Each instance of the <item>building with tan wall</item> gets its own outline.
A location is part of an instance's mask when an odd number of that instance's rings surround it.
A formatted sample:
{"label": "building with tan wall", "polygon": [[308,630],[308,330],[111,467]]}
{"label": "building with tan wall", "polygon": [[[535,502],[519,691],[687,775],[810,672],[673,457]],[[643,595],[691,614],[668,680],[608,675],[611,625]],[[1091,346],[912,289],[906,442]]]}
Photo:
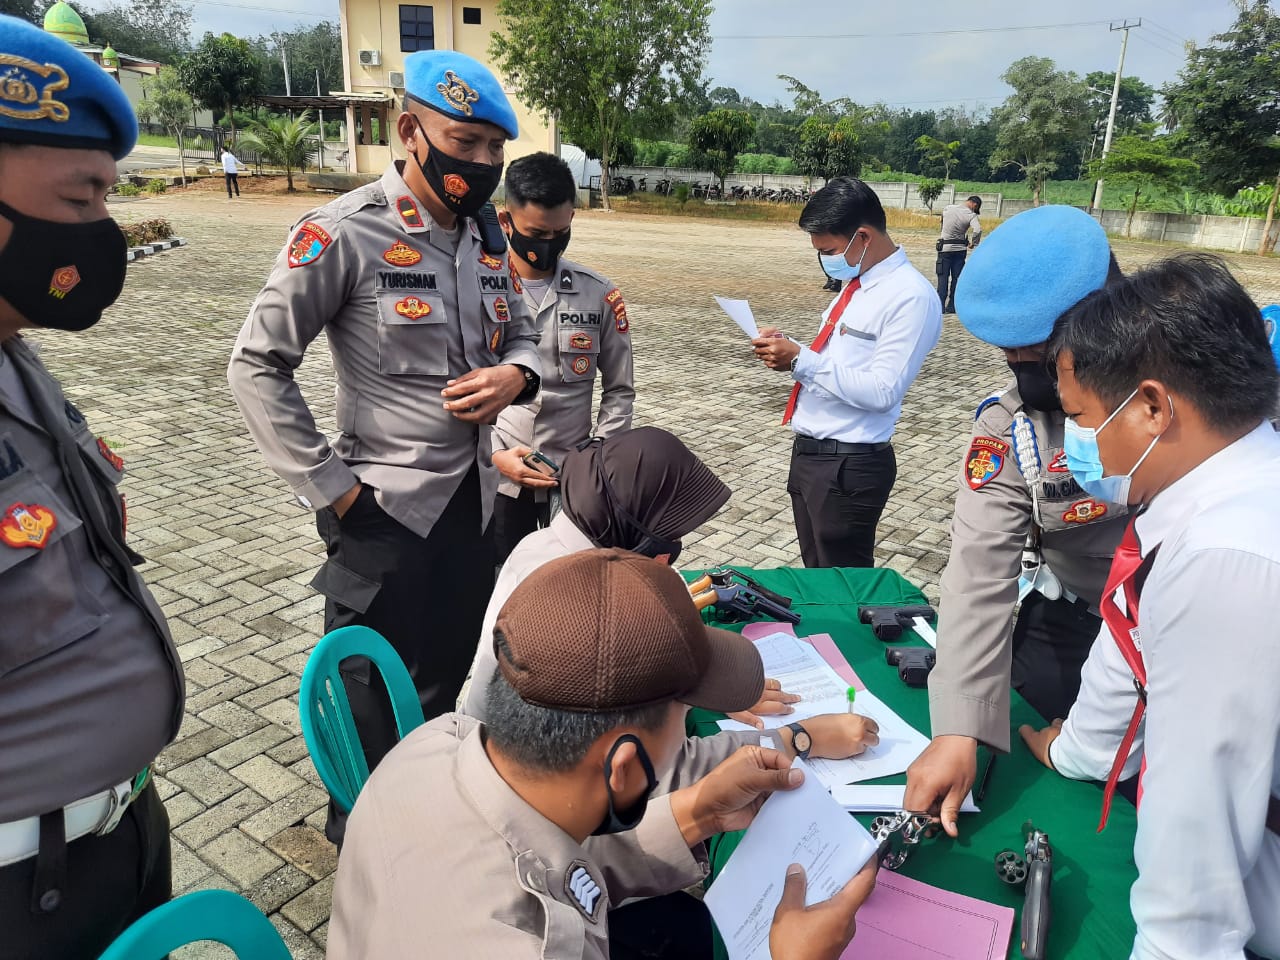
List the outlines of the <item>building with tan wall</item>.
{"label": "building with tan wall", "polygon": [[[488,52],[491,34],[500,27],[496,0],[437,0],[431,3],[402,3],[395,0],[340,0],[340,22],[343,47],[344,91],[332,95],[345,105],[348,142],[347,170],[359,174],[381,174],[392,158],[392,144],[396,146],[396,156],[404,156],[393,129],[404,95],[404,56],[417,50],[452,49],[469,55],[491,66]],[[556,126],[519,101],[508,86],[507,91],[519,119],[519,137],[507,146],[507,161],[537,151],[559,152]]]}

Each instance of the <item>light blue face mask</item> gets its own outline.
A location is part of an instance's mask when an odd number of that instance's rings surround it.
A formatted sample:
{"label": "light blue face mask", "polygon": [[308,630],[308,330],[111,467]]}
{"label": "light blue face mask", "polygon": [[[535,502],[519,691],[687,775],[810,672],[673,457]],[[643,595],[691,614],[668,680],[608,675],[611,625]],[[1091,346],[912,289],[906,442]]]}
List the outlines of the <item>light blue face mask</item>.
{"label": "light blue face mask", "polygon": [[857,235],[856,231],[844,250],[839,254],[819,254],[819,259],[823,269],[829,277],[844,281],[850,281],[857,278],[860,274],[863,261],[869,249],[868,241],[858,262],[852,265],[847,262],[846,258],[848,251]]}
{"label": "light blue face mask", "polygon": [[[1064,452],[1070,471],[1083,490],[1098,500],[1127,506],[1133,476],[1162,437],[1155,437],[1128,473],[1120,476],[1105,475],[1096,437],[1138,393],[1136,388],[1097,428],[1080,427],[1072,418],[1066,418],[1064,426]],[[1170,397],[1170,414],[1173,418],[1173,405]]]}

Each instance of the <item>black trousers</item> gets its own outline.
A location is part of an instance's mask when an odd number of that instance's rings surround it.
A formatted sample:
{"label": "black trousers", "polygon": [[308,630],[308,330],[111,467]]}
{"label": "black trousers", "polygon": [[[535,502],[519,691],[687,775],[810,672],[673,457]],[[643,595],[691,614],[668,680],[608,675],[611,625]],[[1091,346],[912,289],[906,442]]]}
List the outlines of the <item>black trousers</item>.
{"label": "black trousers", "polygon": [[[373,489],[366,486],[341,520],[330,507],[317,512],[317,526],[330,558],[318,584],[326,595],[325,632],[348,625],[366,625],[383,634],[400,655],[414,680],[427,719],[453,711],[476,649],[487,603],[492,592],[494,564],[491,531],[480,532],[482,509],[478,470],[472,468],[425,539],[388,516],[378,504]],[[351,658],[342,665],[344,685],[371,771],[398,740],[393,713],[379,674],[365,658]],[[340,843],[346,820],[331,803],[326,833],[333,842]]]}
{"label": "black trousers", "polygon": [[496,565],[504,563],[521,539],[536,530],[547,526],[550,520],[550,500],[539,501],[535,499],[535,491],[530,488],[522,488],[519,497],[514,498],[499,494],[496,499],[493,516],[493,524]]}
{"label": "black trousers", "polygon": [[[0,960],[95,960],[125,928],[148,911],[167,902],[171,895],[169,819],[153,784],[149,784],[127,810],[115,830],[103,837],[88,835],[70,843],[50,845],[38,856],[0,868]],[[57,846],[66,859],[59,869]]]}
{"label": "black trousers", "polygon": [[1081,670],[1102,625],[1101,619],[1093,614],[1081,603],[1073,603],[1065,599],[1049,600],[1037,592],[1031,592],[1022,603],[1013,631],[1012,686],[1047,720],[1066,717],[1079,692]]}
{"label": "black trousers", "polygon": [[891,446],[879,451],[839,455],[807,455],[793,452],[787,485],[803,560],[806,567],[873,567],[877,524],[896,480],[896,459]]}
{"label": "black trousers", "polygon": [[938,282],[937,291],[944,308],[944,312],[954,312],[954,300],[955,284],[961,273],[966,260],[966,251],[962,250],[954,252],[944,252],[937,254],[936,269]]}
{"label": "black trousers", "polygon": [[610,960],[710,960],[714,952],[710,913],[702,902],[684,891],[642,900],[611,910],[608,916]]}
{"label": "black trousers", "polygon": [[228,173],[224,173],[227,191],[229,199],[232,198],[232,190],[234,185],[235,196],[240,196],[240,189],[238,183],[238,174]]}

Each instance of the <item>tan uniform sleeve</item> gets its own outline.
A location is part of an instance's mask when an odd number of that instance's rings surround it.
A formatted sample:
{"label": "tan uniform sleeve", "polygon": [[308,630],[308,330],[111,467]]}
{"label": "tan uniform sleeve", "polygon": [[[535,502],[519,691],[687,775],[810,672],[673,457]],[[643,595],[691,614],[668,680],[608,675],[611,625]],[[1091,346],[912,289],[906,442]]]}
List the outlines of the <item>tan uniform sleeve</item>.
{"label": "tan uniform sleeve", "polygon": [[[635,395],[632,341],[625,303],[619,294],[615,303],[601,302],[602,324],[601,349],[598,364],[602,394],[597,419],[596,436],[605,437],[630,429]],[[618,290],[610,285],[606,288],[616,294]]]}
{"label": "tan uniform sleeve", "polygon": [[[971,446],[967,447],[960,474],[951,529],[951,552],[942,576],[936,666],[929,678],[932,735],[958,734],[972,736],[994,748],[1007,752],[1010,740],[1011,622],[1017,597],[1021,554],[1031,523],[1031,495],[1009,448],[998,473],[975,491],[967,480]],[[1010,414],[997,402],[986,409],[975,425],[974,437],[988,436],[1009,445]]]}
{"label": "tan uniform sleeve", "polygon": [[357,478],[320,432],[293,375],[309,345],[342,309],[350,296],[355,269],[354,253],[344,243],[336,222],[315,216],[309,222],[316,223],[333,239],[320,255],[304,265],[290,267],[287,247],[280,253],[235,342],[228,370],[229,384],[249,430],[267,462],[305,504],[315,509],[329,505],[356,484]]}

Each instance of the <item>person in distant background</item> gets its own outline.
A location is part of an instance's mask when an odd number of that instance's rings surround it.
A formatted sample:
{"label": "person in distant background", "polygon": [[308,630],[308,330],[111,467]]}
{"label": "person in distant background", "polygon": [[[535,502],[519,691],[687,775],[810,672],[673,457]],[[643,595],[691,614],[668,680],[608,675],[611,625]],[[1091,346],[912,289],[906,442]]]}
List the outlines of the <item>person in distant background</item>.
{"label": "person in distant background", "polygon": [[[948,205],[941,214],[941,236],[936,245],[938,253],[936,268],[938,283],[937,291],[945,313],[955,313],[955,287],[965,263],[968,250],[976,248],[980,242],[982,229],[979,218],[982,201],[978,195],[971,195],[964,203]],[[965,238],[971,231],[970,238]]]}
{"label": "person in distant background", "polygon": [[238,172],[246,168],[233,153],[228,145],[223,148],[220,159],[223,167],[228,199],[232,199],[232,191],[234,186],[235,197],[240,197],[240,190],[238,182]]}

